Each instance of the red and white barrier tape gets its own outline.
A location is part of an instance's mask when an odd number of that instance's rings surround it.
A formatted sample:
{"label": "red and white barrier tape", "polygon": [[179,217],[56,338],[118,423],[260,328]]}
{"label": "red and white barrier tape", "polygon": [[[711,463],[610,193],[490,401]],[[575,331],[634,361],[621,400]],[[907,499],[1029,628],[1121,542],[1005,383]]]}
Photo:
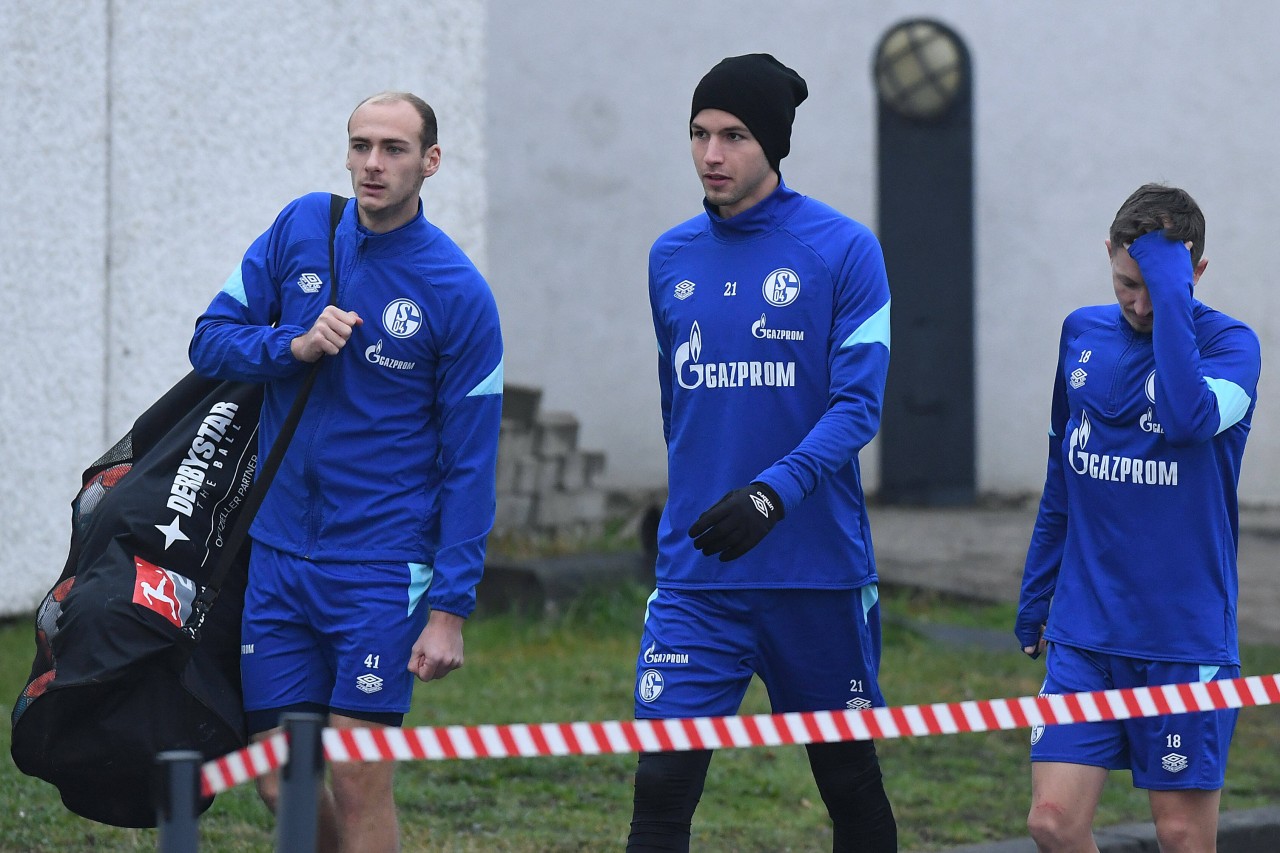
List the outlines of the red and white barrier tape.
{"label": "red and white barrier tape", "polygon": [[[877,708],[858,711],[828,711],[682,719],[402,728],[323,729],[324,756],[330,761],[396,761],[610,754],[634,752],[764,746],[938,735],[1024,728],[1038,725],[1117,720],[1280,703],[1280,674],[1219,681],[1057,695]],[[202,765],[202,794],[209,797],[283,766],[289,750],[284,733]]]}

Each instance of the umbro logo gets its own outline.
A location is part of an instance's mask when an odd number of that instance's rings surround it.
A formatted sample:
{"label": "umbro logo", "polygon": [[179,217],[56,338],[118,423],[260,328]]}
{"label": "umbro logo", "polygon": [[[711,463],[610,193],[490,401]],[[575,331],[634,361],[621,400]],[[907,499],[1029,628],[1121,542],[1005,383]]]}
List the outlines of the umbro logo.
{"label": "umbro logo", "polygon": [[313,273],[303,273],[299,278],[297,283],[303,292],[309,294],[313,294],[319,292],[323,283],[321,278],[317,275]]}
{"label": "umbro logo", "polygon": [[1161,763],[1164,770],[1171,773],[1178,773],[1188,768],[1189,764],[1187,757],[1176,753],[1171,753],[1161,758]]}
{"label": "umbro logo", "polygon": [[1079,389],[1085,384],[1087,377],[1087,372],[1080,368],[1076,368],[1070,375],[1070,384],[1073,389]]}
{"label": "umbro logo", "polygon": [[766,518],[770,518],[774,508],[772,504],[764,494],[760,492],[755,492],[749,496],[756,509]]}
{"label": "umbro logo", "polygon": [[371,694],[380,691],[383,686],[383,679],[371,673],[366,673],[355,679],[356,687],[367,694]]}
{"label": "umbro logo", "polygon": [[680,300],[686,299],[694,293],[695,285],[692,281],[684,280],[675,286],[674,293],[675,297]]}

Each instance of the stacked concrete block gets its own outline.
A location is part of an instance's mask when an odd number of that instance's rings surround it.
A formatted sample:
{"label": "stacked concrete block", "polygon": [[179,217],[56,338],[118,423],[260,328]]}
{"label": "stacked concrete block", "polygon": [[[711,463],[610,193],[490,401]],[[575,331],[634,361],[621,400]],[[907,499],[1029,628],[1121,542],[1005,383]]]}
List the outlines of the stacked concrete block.
{"label": "stacked concrete block", "polygon": [[607,515],[607,493],[596,483],[605,466],[605,456],[602,452],[583,450],[578,447],[579,423],[576,417],[567,412],[542,412],[540,389],[508,385],[504,389],[503,411],[497,467],[497,510],[494,532],[499,535],[511,534],[541,537],[578,537],[600,535]]}

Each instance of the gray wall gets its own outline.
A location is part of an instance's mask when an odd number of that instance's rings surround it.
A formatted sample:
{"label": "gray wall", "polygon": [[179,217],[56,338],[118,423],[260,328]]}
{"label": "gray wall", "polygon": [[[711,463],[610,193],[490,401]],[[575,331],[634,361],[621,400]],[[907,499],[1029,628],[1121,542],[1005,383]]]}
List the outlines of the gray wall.
{"label": "gray wall", "polygon": [[484,3],[459,0],[301,3],[229,0],[219,3],[124,0],[47,5],[0,0],[0,147],[12,181],[0,214],[0,289],[10,297],[9,332],[0,339],[7,376],[0,385],[0,496],[0,615],[31,608],[60,572],[69,536],[69,507],[82,469],[126,431],[135,416],[189,369],[185,351],[193,323],[249,245],[289,199],[314,189],[351,193],[345,162],[345,121],[358,100],[383,89],[409,89],[426,97],[439,112],[444,163],[423,191],[428,215],[453,235],[483,268],[485,256]]}
{"label": "gray wall", "polygon": [[[0,341],[8,375],[0,385],[0,614],[31,608],[59,572],[68,536],[68,508],[80,469],[126,430],[133,417],[187,369],[185,349],[191,325],[250,242],[288,199],[311,190],[350,191],[344,161],[344,122],[356,100],[379,89],[407,88],[425,95],[440,111],[445,164],[424,191],[428,214],[461,242],[491,280],[504,319],[508,380],[543,388],[543,410],[569,410],[581,420],[580,446],[607,452],[607,481],[623,486],[660,486],[665,479],[645,273],[648,246],[662,230],[699,211],[700,193],[687,149],[688,103],[697,78],[724,55],[770,50],[807,77],[812,96],[799,110],[785,176],[791,185],[875,226],[875,110],[869,72],[873,47],[888,26],[909,16],[938,16],[967,39],[975,70],[979,488],[989,492],[1036,493],[1042,481],[1048,399],[1059,324],[1071,307],[1111,299],[1102,240],[1117,205],[1138,183],[1159,179],[1187,187],[1204,206],[1210,227],[1200,298],[1253,324],[1270,354],[1280,341],[1270,258],[1280,106],[1271,89],[1280,75],[1280,6],[1263,1],[1207,4],[1186,0],[1127,6],[1093,0],[1056,4],[873,0],[738,3],[428,0],[298,2],[109,0],[37,5],[0,0],[0,149],[12,179],[0,213],[0,286],[10,298],[10,331]],[[1280,502],[1280,446],[1269,401],[1280,396],[1274,371],[1265,371],[1241,492],[1248,503]],[[870,489],[879,481],[875,449],[863,454]]]}
{"label": "gray wall", "polygon": [[[788,183],[875,227],[875,104],[869,75],[874,47],[887,28],[906,17],[933,16],[955,28],[970,46],[975,74],[978,488],[991,493],[1037,493],[1042,485],[1051,382],[1061,319],[1075,306],[1113,300],[1102,240],[1119,204],[1139,184],[1155,179],[1187,187],[1207,211],[1209,268],[1198,289],[1201,300],[1251,322],[1267,354],[1280,351],[1272,255],[1280,103],[1273,91],[1280,67],[1273,36],[1280,31],[1280,5],[1267,2],[1123,4],[1093,0],[1059,3],[842,0],[716,4],[492,0],[489,22],[490,245],[497,247],[488,272],[504,308],[509,378],[544,386],[543,407],[572,410],[582,417],[581,443],[608,451],[608,477],[622,483],[662,482],[664,466],[645,275],[648,246],[662,230],[698,212],[701,195],[688,152],[689,99],[699,77],[724,55],[770,51],[807,77],[811,98],[799,108],[784,175]],[[1280,501],[1280,443],[1269,407],[1280,393],[1276,372],[1265,370],[1241,490],[1246,502]],[[879,482],[875,448],[862,454],[870,487]]]}

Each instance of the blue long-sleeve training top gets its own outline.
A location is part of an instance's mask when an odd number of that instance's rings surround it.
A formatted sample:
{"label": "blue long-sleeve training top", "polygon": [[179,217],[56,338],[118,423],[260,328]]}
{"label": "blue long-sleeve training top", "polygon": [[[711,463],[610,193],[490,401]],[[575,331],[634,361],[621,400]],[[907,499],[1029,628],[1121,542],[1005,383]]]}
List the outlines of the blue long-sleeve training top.
{"label": "blue long-sleeve training top", "polygon": [[[767,199],[726,220],[712,208],[663,234],[651,249],[649,267],[650,298],[657,340],[663,426],[668,447],[669,499],[659,527],[658,585],[675,588],[857,588],[878,579],[856,455],[878,431],[889,352],[890,297],[880,244],[866,227],[823,204],[781,185]],[[786,516],[755,549],[727,564],[696,551],[686,531],[699,515],[728,491],[755,481],[767,482],[781,497]]]}
{"label": "blue long-sleeve training top", "polygon": [[[496,450],[501,413],[502,343],[496,304],[486,282],[458,245],[421,215],[396,230],[379,235],[359,225],[354,201],[348,203],[335,238],[335,259],[339,283],[337,305],[363,319],[338,355],[324,358],[301,422],[250,531],[253,538],[281,550],[318,561],[402,561],[424,565],[430,573],[429,607],[465,616],[474,610],[474,588],[482,576],[486,537],[494,522]],[[210,377],[266,383],[260,430],[261,454],[268,452],[310,366],[297,361],[290,352],[290,341],[310,328],[329,300],[329,194],[315,193],[292,202],[253,244],[197,324],[188,354],[196,370]]]}
{"label": "blue long-sleeve training top", "polygon": [[1046,482],[1026,562],[1015,632],[1023,646],[1034,645],[1039,627],[1047,621],[1046,640],[1086,649],[1136,658],[1214,665],[1238,665],[1237,606],[1238,478],[1255,404],[1260,364],[1259,340],[1248,326],[1193,299],[1189,288],[1150,289],[1155,327],[1150,335],[1133,330],[1116,304],[1081,308],[1063,323],[1053,394]]}

